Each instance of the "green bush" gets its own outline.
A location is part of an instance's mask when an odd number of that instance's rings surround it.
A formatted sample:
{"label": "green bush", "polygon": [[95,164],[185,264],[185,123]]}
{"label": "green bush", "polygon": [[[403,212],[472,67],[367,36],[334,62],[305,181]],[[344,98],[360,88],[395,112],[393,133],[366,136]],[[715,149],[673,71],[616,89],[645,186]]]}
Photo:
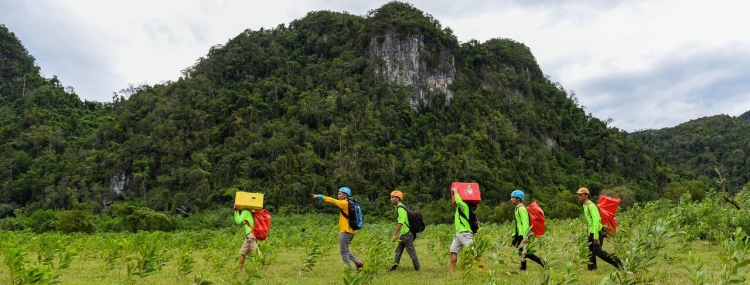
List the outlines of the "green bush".
{"label": "green bush", "polygon": [[53,224],[56,215],[54,211],[49,209],[45,210],[40,210],[35,211],[29,218],[32,220],[32,230],[36,233],[40,233],[50,231],[55,229]]}
{"label": "green bush", "polygon": [[143,231],[171,231],[175,229],[175,223],[173,219],[166,214],[157,212],[145,207],[139,207],[124,203],[116,203],[111,206],[113,213],[123,218],[123,227],[127,230],[134,232]]}
{"label": "green bush", "polygon": [[605,189],[600,192],[600,195],[604,195],[621,199],[619,206],[620,209],[626,209],[631,207],[635,204],[636,200],[634,191],[629,188],[625,186],[620,186],[618,187]]}
{"label": "green bush", "polygon": [[673,182],[668,185],[666,189],[664,194],[665,198],[669,199],[677,203],[681,197],[686,193],[690,194],[693,202],[699,202],[704,200],[706,193],[709,188],[704,182],[696,180],[681,183],[679,182]]}
{"label": "green bush", "polygon": [[0,223],[0,230],[16,231],[20,231],[29,230],[33,229],[33,222],[30,218],[26,217],[12,217],[10,218],[6,218],[2,220],[2,223]]}
{"label": "green bush", "polygon": [[96,228],[95,228],[92,215],[89,212],[80,210],[71,210],[65,211],[58,212],[54,214],[55,218],[52,224],[56,230],[66,233],[78,232],[91,233],[95,232]]}

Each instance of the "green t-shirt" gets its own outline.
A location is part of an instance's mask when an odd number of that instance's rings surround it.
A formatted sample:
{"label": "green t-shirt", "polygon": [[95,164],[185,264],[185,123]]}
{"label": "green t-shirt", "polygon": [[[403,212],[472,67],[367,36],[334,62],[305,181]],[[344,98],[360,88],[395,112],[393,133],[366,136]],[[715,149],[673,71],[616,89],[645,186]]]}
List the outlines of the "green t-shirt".
{"label": "green t-shirt", "polygon": [[516,225],[516,235],[524,236],[528,230],[530,226],[530,221],[528,212],[526,208],[523,204],[519,203],[516,207],[515,215]]}
{"label": "green t-shirt", "polygon": [[408,214],[403,204],[399,202],[397,206],[397,223],[398,223],[402,225],[401,231],[400,229],[400,235],[406,234],[410,231],[410,227],[408,223]]}
{"label": "green t-shirt", "polygon": [[465,214],[464,216],[468,218],[469,216],[469,205],[463,202],[459,194],[455,192],[454,197],[456,205],[456,211],[454,215],[454,222],[456,233],[465,232],[471,232],[471,228],[468,219],[464,219],[459,213],[459,211]]}
{"label": "green t-shirt", "polygon": [[589,200],[583,206],[585,218],[588,224],[589,233],[593,233],[594,238],[597,239],[599,238],[599,233],[602,228],[601,218],[599,213],[598,208],[594,203]]}
{"label": "green t-shirt", "polygon": [[[244,210],[240,211],[236,211],[234,212],[235,222],[238,224],[243,224],[244,229],[246,235],[252,232],[252,227],[254,227],[254,220],[252,214],[249,210]],[[246,220],[249,222],[250,226],[248,226],[244,221]]]}

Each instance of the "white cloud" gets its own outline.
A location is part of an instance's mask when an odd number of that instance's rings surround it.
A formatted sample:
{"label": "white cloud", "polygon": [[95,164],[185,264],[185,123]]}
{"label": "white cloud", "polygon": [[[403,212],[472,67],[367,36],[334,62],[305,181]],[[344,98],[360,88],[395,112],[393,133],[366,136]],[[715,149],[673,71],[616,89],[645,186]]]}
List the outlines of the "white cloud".
{"label": "white cloud", "polygon": [[[452,29],[460,41],[475,39],[483,41],[495,37],[510,38],[530,46],[544,73],[570,90],[574,90],[585,110],[602,119],[614,118],[613,125],[626,130],[667,127],[699,117],[722,113],[736,116],[750,109],[748,85],[750,71],[717,55],[729,52],[738,57],[749,55],[741,49],[750,47],[750,34],[745,27],[750,26],[750,1],[655,0],[612,1],[550,0],[523,1],[519,0],[480,1],[415,0],[410,2]],[[68,1],[0,1],[0,16],[6,26],[21,39],[47,76],[57,75],[65,85],[72,85],[83,99],[109,101],[112,93],[133,84],[153,84],[178,78],[181,71],[206,54],[211,46],[224,43],[246,29],[271,28],[304,16],[307,12],[318,10],[347,11],[356,15],[363,15],[388,1],[308,1],[212,1],[194,0],[152,1],[102,1],[86,0]],[[701,60],[697,68],[706,68],[706,72],[693,72],[682,75],[669,65],[687,67],[687,62]]]}

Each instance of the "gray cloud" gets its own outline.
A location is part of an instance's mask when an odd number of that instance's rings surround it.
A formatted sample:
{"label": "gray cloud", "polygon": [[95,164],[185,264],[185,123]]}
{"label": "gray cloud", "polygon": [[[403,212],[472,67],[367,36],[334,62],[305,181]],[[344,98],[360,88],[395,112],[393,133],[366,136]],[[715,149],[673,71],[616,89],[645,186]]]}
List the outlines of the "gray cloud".
{"label": "gray cloud", "polygon": [[723,113],[736,116],[750,109],[750,48],[746,46],[727,47],[705,50],[697,50],[692,52],[687,48],[657,61],[652,68],[635,72],[611,72],[583,82],[576,90],[582,102],[590,102],[587,108],[595,117],[614,119],[614,125],[628,131],[650,128],[670,127],[695,118]]}

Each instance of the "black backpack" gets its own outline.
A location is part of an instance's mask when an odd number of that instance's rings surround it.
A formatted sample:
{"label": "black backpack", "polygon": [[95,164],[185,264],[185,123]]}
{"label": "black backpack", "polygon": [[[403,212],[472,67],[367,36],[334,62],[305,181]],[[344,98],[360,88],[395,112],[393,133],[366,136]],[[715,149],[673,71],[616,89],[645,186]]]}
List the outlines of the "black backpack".
{"label": "black backpack", "polygon": [[425,224],[421,214],[418,210],[414,210],[410,209],[403,205],[398,208],[404,208],[407,213],[407,221],[411,232],[415,234],[422,232],[425,228]]}
{"label": "black backpack", "polygon": [[463,224],[463,220],[469,221],[469,225],[471,229],[472,233],[476,233],[480,227],[480,223],[476,215],[476,209],[477,205],[470,204],[466,204],[469,206],[469,216],[467,217],[462,211],[458,210],[460,217],[464,219],[459,221]]}
{"label": "black backpack", "polygon": [[348,197],[348,208],[349,216],[341,209],[340,212],[349,222],[350,227],[354,230],[360,230],[363,226],[363,217],[362,212],[360,206],[356,200],[352,197]]}

